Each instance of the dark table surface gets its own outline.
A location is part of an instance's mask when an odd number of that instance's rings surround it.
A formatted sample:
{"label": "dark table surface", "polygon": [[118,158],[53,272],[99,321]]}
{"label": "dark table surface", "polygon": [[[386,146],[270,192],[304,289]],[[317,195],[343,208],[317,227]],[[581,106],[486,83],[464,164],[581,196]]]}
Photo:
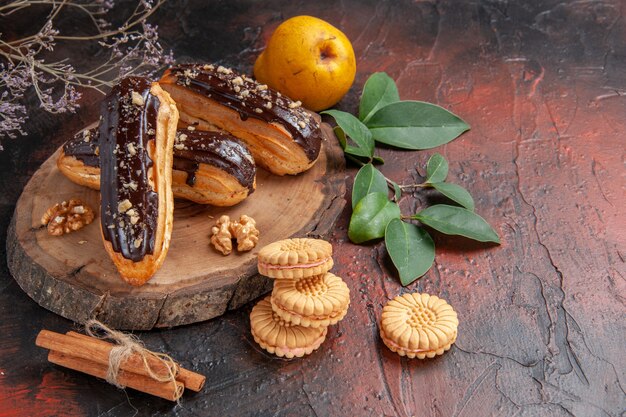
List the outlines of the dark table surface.
{"label": "dark table surface", "polygon": [[[16,202],[29,177],[69,134],[95,116],[100,97],[87,93],[78,115],[54,117],[33,110],[30,136],[4,143],[0,158],[0,416],[253,415],[430,416],[620,416],[626,409],[626,263],[626,178],[625,174],[626,88],[626,22],[623,1],[348,1],[232,1],[169,2],[154,17],[165,43],[180,60],[217,62],[250,72],[254,59],[277,24],[292,15],[311,14],[339,26],[353,42],[359,64],[356,82],[338,108],[355,112],[361,87],[370,72],[385,71],[397,80],[402,98],[433,102],[455,111],[473,127],[470,132],[437,150],[450,160],[450,179],[469,188],[476,200],[476,210],[498,230],[503,245],[495,247],[437,234],[436,265],[419,281],[403,289],[381,243],[357,247],[347,240],[348,209],[344,210],[330,238],[336,253],[335,273],[345,278],[352,292],[352,305],[346,319],[330,330],[326,343],[309,357],[291,361],[275,358],[256,346],[249,333],[250,305],[205,323],[138,334],[150,348],[168,352],[188,367],[209,376],[203,392],[185,394],[180,406],[129,390],[125,393],[100,380],[48,364],[45,351],[34,346],[35,335],[43,328],[63,332],[80,327],[42,308],[23,293],[6,268],[6,231]],[[408,360],[391,353],[379,340],[377,322],[385,302],[406,291],[424,291],[448,299],[460,315],[458,343],[446,354],[433,360]],[[411,152],[383,149],[383,173],[402,184],[419,181],[426,159],[435,151]],[[405,195],[400,203],[404,213],[414,211],[431,197]],[[349,185],[357,168],[349,167]]]}

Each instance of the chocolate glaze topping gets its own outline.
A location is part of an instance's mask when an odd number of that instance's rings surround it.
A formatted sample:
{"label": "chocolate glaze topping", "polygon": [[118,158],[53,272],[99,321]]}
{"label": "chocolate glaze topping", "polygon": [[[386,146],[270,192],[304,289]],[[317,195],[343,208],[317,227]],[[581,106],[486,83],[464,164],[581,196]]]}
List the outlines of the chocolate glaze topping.
{"label": "chocolate glaze topping", "polygon": [[[208,164],[224,171],[238,180],[240,184],[248,189],[250,195],[254,190],[254,182],[256,167],[253,158],[245,144],[227,133],[184,129],[178,129],[174,149],[173,169],[188,173],[186,183],[190,186],[194,187],[197,172],[200,163]],[[64,153],[68,156],[73,156],[89,166],[100,167],[98,152],[98,127],[87,130],[81,131],[64,144]]]}
{"label": "chocolate glaze topping", "polygon": [[101,172],[100,180],[101,200],[101,222],[104,238],[111,243],[114,251],[135,262],[142,260],[146,254],[153,254],[158,216],[158,196],[149,183],[149,171],[154,164],[148,153],[149,142],[155,140],[158,108],[160,104],[158,98],[150,94],[151,81],[140,77],[127,77],[115,86],[103,102],[101,114],[102,118],[99,128],[99,141]]}
{"label": "chocolate glaze topping", "polygon": [[86,166],[99,167],[98,127],[95,127],[90,129],[86,129],[79,132],[70,140],[69,140],[64,144],[63,149],[64,155],[73,156],[77,159],[82,161]]}
{"label": "chocolate glaze topping", "polygon": [[251,194],[254,190],[254,179],[256,171],[254,160],[246,146],[231,135],[222,132],[204,131],[184,129],[178,129],[174,147],[174,169],[188,172],[187,185],[194,186],[196,177],[195,175],[200,163],[208,164],[224,171],[237,179],[241,185],[246,186]]}
{"label": "chocolate glaze topping", "polygon": [[316,160],[320,151],[322,135],[319,123],[308,111],[301,107],[300,103],[294,101],[265,85],[261,84],[246,76],[238,74],[232,70],[221,66],[194,64],[182,64],[170,68],[167,72],[176,77],[176,83],[204,96],[212,99],[227,107],[237,111],[243,121],[249,118],[255,118],[269,123],[276,122],[282,125],[291,135],[294,141],[299,144],[310,161]]}

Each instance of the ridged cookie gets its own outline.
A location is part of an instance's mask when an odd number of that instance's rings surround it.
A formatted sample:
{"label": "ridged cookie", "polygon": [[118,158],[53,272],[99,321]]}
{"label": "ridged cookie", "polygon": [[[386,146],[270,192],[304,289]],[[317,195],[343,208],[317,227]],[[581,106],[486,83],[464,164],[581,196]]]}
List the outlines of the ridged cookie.
{"label": "ridged cookie", "polygon": [[331,273],[295,280],[276,280],[271,297],[272,307],[275,313],[283,319],[297,325],[308,327],[325,327],[336,324],[346,315],[350,301],[348,287],[342,279]]}
{"label": "ridged cookie", "polygon": [[297,326],[285,321],[273,312],[270,300],[270,295],[255,305],[250,315],[251,331],[255,341],[265,350],[280,357],[285,357],[289,358],[300,357],[311,353],[318,348],[325,339],[327,332],[327,327],[316,328]]}
{"label": "ridged cookie", "polygon": [[321,239],[298,238],[278,241],[270,244],[261,249],[258,255],[258,269],[260,274],[271,278],[280,279],[297,279],[309,277],[326,273],[332,268],[333,264],[331,244]]}
{"label": "ridged cookie", "polygon": [[457,314],[446,301],[438,297],[427,294],[414,293],[399,296],[388,302],[383,309],[380,325],[380,336],[387,347],[401,356],[423,359],[426,357],[431,358],[447,351],[456,340],[458,323]]}

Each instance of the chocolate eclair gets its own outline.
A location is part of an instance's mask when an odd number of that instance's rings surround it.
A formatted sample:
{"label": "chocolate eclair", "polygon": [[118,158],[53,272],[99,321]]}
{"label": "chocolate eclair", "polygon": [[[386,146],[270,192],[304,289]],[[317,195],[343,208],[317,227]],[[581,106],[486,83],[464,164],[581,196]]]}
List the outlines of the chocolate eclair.
{"label": "chocolate eclair", "polygon": [[57,167],[65,176],[73,182],[96,190],[100,190],[100,169],[99,146],[98,123],[93,124],[75,134],[73,138],[67,141],[63,146],[57,161]]}
{"label": "chocolate eclair", "polygon": [[180,197],[203,204],[209,204],[219,206],[232,206],[242,201],[255,191],[256,183],[256,166],[253,158],[246,145],[226,132],[202,131],[191,128],[185,129],[180,129],[177,134],[174,146],[173,189],[175,196]]}
{"label": "chocolate eclair", "polygon": [[[173,153],[172,190],[175,197],[182,198],[202,204],[208,204],[218,206],[232,206],[244,200],[255,190],[256,167],[253,158],[245,144],[226,132],[201,131],[190,127],[177,130]],[[71,139],[65,143],[56,165],[70,181],[98,190],[100,186],[100,167],[98,141],[98,127],[91,127],[79,132]]]}
{"label": "chocolate eclair", "polygon": [[172,168],[174,143],[178,118],[178,112],[172,99],[159,85],[141,77],[128,77],[121,80],[106,97],[103,103],[98,134],[98,141],[100,164],[101,227],[105,248],[124,280],[134,286],[143,285],[161,267],[169,248],[173,219]]}
{"label": "chocolate eclair", "polygon": [[319,120],[314,114],[301,107],[299,102],[294,101],[272,89],[230,69],[221,66],[194,64],[186,64],[173,67],[167,70],[159,82],[163,89],[168,91],[177,104],[182,122],[193,125],[202,130],[224,130],[243,140],[249,148],[257,164],[278,175],[297,174],[310,168],[316,161],[320,152],[322,136]]}

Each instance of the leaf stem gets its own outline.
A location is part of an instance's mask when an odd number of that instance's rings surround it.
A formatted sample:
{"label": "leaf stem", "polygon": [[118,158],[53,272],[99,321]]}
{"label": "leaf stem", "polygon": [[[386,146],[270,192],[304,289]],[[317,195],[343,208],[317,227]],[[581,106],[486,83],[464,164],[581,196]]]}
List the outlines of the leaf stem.
{"label": "leaf stem", "polygon": [[429,183],[419,183],[421,184],[417,184],[399,185],[402,191],[403,190],[415,188],[429,188],[433,186]]}
{"label": "leaf stem", "polygon": [[[347,159],[348,159],[362,167],[362,166],[366,165],[366,163],[346,153],[344,153]],[[385,176],[381,173],[385,179],[389,189],[395,193],[394,182]],[[373,158],[367,162],[368,163],[372,163]],[[398,186],[402,189],[404,187],[402,186]]]}

